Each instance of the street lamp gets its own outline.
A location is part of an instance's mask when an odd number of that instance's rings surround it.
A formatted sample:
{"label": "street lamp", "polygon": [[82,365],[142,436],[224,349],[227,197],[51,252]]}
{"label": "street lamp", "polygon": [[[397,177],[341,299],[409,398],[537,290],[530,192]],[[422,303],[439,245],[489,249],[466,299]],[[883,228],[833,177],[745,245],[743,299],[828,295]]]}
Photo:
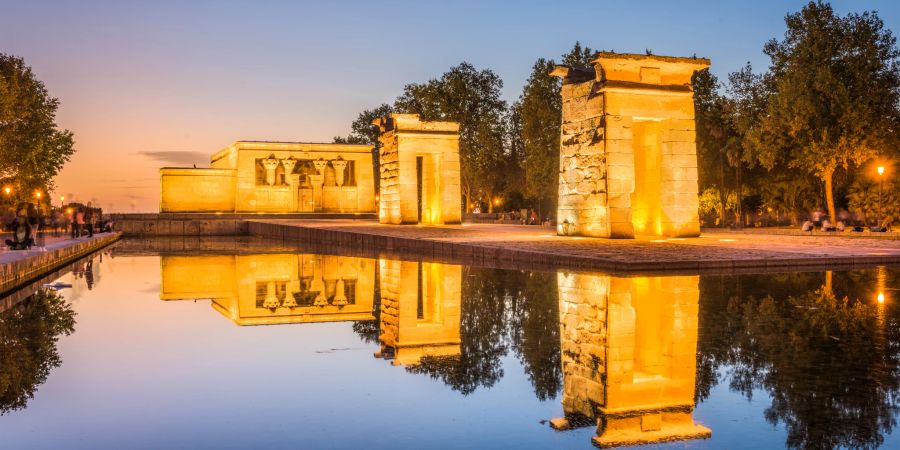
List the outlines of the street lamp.
{"label": "street lamp", "polygon": [[42,192],[41,191],[37,191],[36,190],[35,195],[39,202],[42,196]]}
{"label": "street lamp", "polygon": [[11,187],[7,186],[5,187],[4,188],[4,192],[7,196],[11,195],[12,189]]}
{"label": "street lamp", "polygon": [[878,222],[876,226],[880,227],[881,223],[881,220],[883,220],[883,202],[882,198],[883,186],[885,167],[883,166],[877,166],[877,172],[879,176],[879,215]]}

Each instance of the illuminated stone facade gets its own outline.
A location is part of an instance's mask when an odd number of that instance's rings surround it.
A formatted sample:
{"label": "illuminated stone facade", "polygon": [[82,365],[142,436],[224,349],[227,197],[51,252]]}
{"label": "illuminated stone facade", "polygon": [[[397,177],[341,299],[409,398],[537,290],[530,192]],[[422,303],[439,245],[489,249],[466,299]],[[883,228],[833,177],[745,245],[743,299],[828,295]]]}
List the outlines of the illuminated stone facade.
{"label": "illuminated stone facade", "polygon": [[362,320],[374,320],[373,310],[375,287],[375,259],[309,254],[257,254],[253,255],[199,256],[161,256],[161,300],[210,299],[215,310],[239,325],[259,325]]}
{"label": "illuminated stone facade", "polygon": [[462,274],[461,266],[436,263],[402,261],[381,259],[380,264],[381,321],[380,328],[381,350],[377,356],[391,359],[394,365],[417,365],[423,356],[452,356],[460,354],[460,309]]}
{"label": "illuminated stone facade", "polygon": [[375,209],[374,171],[371,146],[361,145],[239,141],[213,155],[209,168],[160,168],[161,180],[160,212],[256,212],[281,213],[374,213]]}
{"label": "illuminated stone facade", "polygon": [[567,419],[554,419],[551,423],[561,428],[585,418],[596,419],[597,432],[593,442],[599,446],[608,447],[709,437],[712,431],[693,422],[698,322],[699,276],[667,277],[639,277],[631,278],[560,272],[558,276],[560,310],[563,387],[562,403]]}
{"label": "illuminated stone facade", "polygon": [[699,235],[697,166],[693,96],[689,80],[694,72],[709,66],[709,59],[681,58],[601,52],[593,62],[593,70],[558,66],[552,73],[563,78],[558,217],[558,234],[619,238],[631,238],[638,235],[683,237]]}
{"label": "illuminated stone facade", "polygon": [[396,224],[428,224],[432,225],[457,224],[461,222],[460,172],[459,153],[459,124],[450,122],[420,121],[417,115],[403,114],[392,114],[372,122],[380,128],[380,186],[379,219],[381,223]]}

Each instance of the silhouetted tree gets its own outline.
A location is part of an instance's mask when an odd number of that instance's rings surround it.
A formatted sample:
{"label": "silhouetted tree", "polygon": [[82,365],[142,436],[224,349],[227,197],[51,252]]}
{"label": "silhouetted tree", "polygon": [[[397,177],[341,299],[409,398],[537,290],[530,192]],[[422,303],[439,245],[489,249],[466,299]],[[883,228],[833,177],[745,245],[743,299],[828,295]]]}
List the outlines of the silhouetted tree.
{"label": "silhouetted tree", "polygon": [[45,382],[50,372],[62,363],[57,348],[57,342],[60,335],[69,335],[74,331],[75,321],[75,314],[70,304],[55,292],[47,290],[38,292],[4,312],[0,313],[0,415],[26,407],[28,401],[33,398],[39,386]]}

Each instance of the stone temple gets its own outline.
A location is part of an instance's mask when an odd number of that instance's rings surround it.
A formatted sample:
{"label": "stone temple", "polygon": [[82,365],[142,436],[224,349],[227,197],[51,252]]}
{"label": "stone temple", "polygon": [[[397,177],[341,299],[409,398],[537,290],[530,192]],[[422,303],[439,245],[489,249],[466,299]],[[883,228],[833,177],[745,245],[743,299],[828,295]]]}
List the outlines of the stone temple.
{"label": "stone temple", "polygon": [[371,145],[357,145],[278,142],[239,141],[212,155],[210,168],[160,168],[161,182],[160,212],[256,212],[281,213],[375,213],[374,170]]}
{"label": "stone temple", "polygon": [[427,224],[432,225],[459,224],[461,220],[460,166],[459,157],[459,124],[454,122],[422,121],[414,114],[391,114],[374,121],[381,131],[380,168],[380,204],[379,219],[381,223],[398,224]]}
{"label": "stone temple", "polygon": [[594,60],[592,69],[558,66],[552,74],[563,78],[558,216],[558,234],[618,238],[632,238],[636,235],[680,237],[699,236],[698,199],[698,184],[693,97],[690,81],[694,72],[710,66],[708,59],[600,52]]}

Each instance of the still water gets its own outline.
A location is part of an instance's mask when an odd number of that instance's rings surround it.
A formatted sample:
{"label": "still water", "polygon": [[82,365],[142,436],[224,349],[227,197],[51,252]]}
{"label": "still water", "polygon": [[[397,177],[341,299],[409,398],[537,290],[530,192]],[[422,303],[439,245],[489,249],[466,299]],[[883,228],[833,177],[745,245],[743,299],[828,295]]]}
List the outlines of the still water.
{"label": "still water", "polygon": [[648,444],[644,448],[900,448],[900,433],[895,433],[900,403],[900,270],[889,269],[720,276],[618,276],[596,273],[500,270],[387,258],[378,259],[283,251],[141,256],[112,249],[95,255],[58,280],[73,287],[40,291],[0,313],[0,449],[191,448],[591,448],[596,445]]}

